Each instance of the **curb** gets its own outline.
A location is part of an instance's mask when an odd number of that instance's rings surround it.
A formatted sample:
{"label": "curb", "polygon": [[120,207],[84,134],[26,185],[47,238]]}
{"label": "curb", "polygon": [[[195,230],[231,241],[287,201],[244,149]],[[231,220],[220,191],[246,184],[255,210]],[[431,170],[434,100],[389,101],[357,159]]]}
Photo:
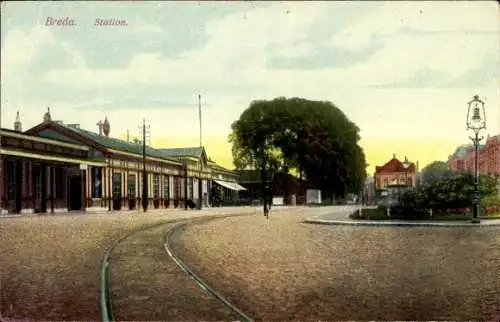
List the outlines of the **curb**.
{"label": "curb", "polygon": [[343,226],[371,226],[386,227],[393,226],[420,227],[451,227],[449,228],[458,227],[473,227],[477,228],[494,227],[500,227],[500,221],[486,224],[482,223],[477,223],[479,224],[464,222],[458,223],[436,222],[410,222],[400,221],[388,222],[366,221],[331,220],[308,219],[301,222],[311,224],[332,225]]}

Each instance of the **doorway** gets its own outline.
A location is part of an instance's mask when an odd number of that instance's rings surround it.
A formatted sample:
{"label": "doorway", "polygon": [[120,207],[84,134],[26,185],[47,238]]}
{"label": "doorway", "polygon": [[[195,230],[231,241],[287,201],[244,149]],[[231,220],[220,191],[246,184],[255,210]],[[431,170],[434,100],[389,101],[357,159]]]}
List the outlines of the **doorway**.
{"label": "doorway", "polygon": [[46,188],[45,181],[46,183],[46,167],[42,165],[38,164],[34,164],[32,168],[32,194],[34,198],[34,213],[44,213],[47,211]]}
{"label": "doorway", "polygon": [[117,172],[113,173],[112,181],[113,197],[113,210],[121,210],[122,193],[121,190],[122,174]]}
{"label": "doorway", "polygon": [[4,192],[5,206],[9,213],[20,213],[22,208],[22,162],[19,160],[10,160],[6,159],[4,163],[4,170],[5,176],[3,184],[4,184]]}
{"label": "doorway", "polygon": [[80,210],[82,209],[82,180],[80,175],[70,175],[69,178],[69,185],[68,200],[69,198],[68,209],[69,211]]}

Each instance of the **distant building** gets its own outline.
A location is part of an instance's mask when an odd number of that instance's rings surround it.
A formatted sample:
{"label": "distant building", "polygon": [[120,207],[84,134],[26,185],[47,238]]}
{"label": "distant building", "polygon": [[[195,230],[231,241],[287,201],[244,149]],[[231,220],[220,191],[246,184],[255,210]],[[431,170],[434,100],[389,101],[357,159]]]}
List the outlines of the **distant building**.
{"label": "distant building", "polygon": [[376,166],[374,175],[375,185],[376,189],[382,189],[387,188],[391,186],[415,186],[416,182],[416,166],[413,162],[409,162],[405,156],[405,162],[402,162],[396,158],[395,153],[392,159],[385,164],[381,166]]}
{"label": "distant building", "polygon": [[407,189],[416,185],[417,171],[417,167],[415,163],[408,161],[406,157],[403,162],[397,159],[395,153],[392,159],[383,165],[381,166],[376,166],[374,177],[376,193],[376,199],[384,198],[393,199],[403,191],[401,190]]}
{"label": "distant building", "polygon": [[[307,182],[290,174],[285,175],[281,174],[277,174],[272,181],[273,196],[278,197],[284,197],[284,204],[305,204],[306,200],[306,191],[308,187]],[[259,170],[239,170],[239,183],[248,190],[240,192],[240,197],[258,202],[262,199],[262,186],[260,172]]]}
{"label": "distant building", "polygon": [[[488,135],[484,145],[480,145],[478,152],[478,172],[481,174],[485,174],[493,176],[500,177],[500,134],[493,136]],[[475,148],[471,144],[459,146],[452,155],[450,155],[447,162],[450,168],[454,172],[474,172],[475,162]]]}

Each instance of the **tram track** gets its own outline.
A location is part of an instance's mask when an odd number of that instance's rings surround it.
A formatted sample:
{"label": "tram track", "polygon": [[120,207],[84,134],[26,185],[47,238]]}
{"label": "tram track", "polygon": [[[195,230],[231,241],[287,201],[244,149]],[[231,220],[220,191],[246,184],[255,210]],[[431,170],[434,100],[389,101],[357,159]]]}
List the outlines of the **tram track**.
{"label": "tram track", "polygon": [[[199,288],[197,292],[202,296],[209,297],[218,304],[210,303],[210,307],[218,306],[222,309],[212,309],[215,311],[220,311],[217,319],[220,319],[221,314],[232,320],[236,319],[240,321],[252,321],[252,319],[232,304],[221,294],[210,286],[199,276],[190,269],[172,249],[171,244],[172,236],[187,225],[194,223],[200,223],[228,217],[243,216],[254,216],[255,214],[247,214],[233,214],[213,215],[209,217],[197,218],[187,218],[163,221],[155,224],[141,227],[130,232],[114,242],[104,255],[101,262],[100,277],[100,301],[101,317],[102,321],[116,321],[116,313],[113,305],[112,282],[110,278],[111,273],[110,264],[120,259],[120,255],[115,254],[117,249],[121,246],[135,238],[141,238],[140,235],[148,234],[157,229],[167,229],[167,231],[162,231],[162,252],[165,258],[169,259],[170,263],[175,264],[175,269],[178,273],[183,272],[182,276],[189,277]],[[178,310],[178,308],[173,308],[173,310]],[[196,309],[196,303],[193,304]],[[128,260],[126,258],[122,261]]]}

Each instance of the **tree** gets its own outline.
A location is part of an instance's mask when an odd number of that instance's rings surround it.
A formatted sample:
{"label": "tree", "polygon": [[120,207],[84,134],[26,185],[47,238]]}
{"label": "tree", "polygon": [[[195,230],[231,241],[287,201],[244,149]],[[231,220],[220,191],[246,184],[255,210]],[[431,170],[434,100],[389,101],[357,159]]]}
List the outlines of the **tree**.
{"label": "tree", "polygon": [[422,169],[422,182],[425,186],[425,184],[432,184],[441,180],[442,179],[451,178],[451,171],[448,166],[446,162],[440,161],[434,161]]}
{"label": "tree", "polygon": [[[439,212],[446,212],[449,210],[458,210],[472,206],[472,197],[474,190],[474,176],[470,173],[452,173],[447,177],[443,177],[418,188],[407,191],[402,195],[399,206],[401,207],[403,212],[411,214],[420,212],[425,209],[431,208]],[[481,175],[480,178],[479,190],[480,194],[483,198],[498,195],[495,178],[485,175]]]}
{"label": "tree", "polygon": [[346,117],[344,113],[331,102],[314,101],[298,98],[292,98],[288,99],[282,97],[269,101],[253,101],[250,105],[232,125],[232,132],[228,139],[232,144],[233,161],[238,169],[249,167],[261,170],[263,180],[266,180],[266,172],[281,172],[286,175],[291,169],[305,175],[308,181],[328,195],[344,196],[345,192],[353,192],[358,193],[363,184],[366,177],[366,162],[363,150],[358,144],[360,139],[358,127]]}

